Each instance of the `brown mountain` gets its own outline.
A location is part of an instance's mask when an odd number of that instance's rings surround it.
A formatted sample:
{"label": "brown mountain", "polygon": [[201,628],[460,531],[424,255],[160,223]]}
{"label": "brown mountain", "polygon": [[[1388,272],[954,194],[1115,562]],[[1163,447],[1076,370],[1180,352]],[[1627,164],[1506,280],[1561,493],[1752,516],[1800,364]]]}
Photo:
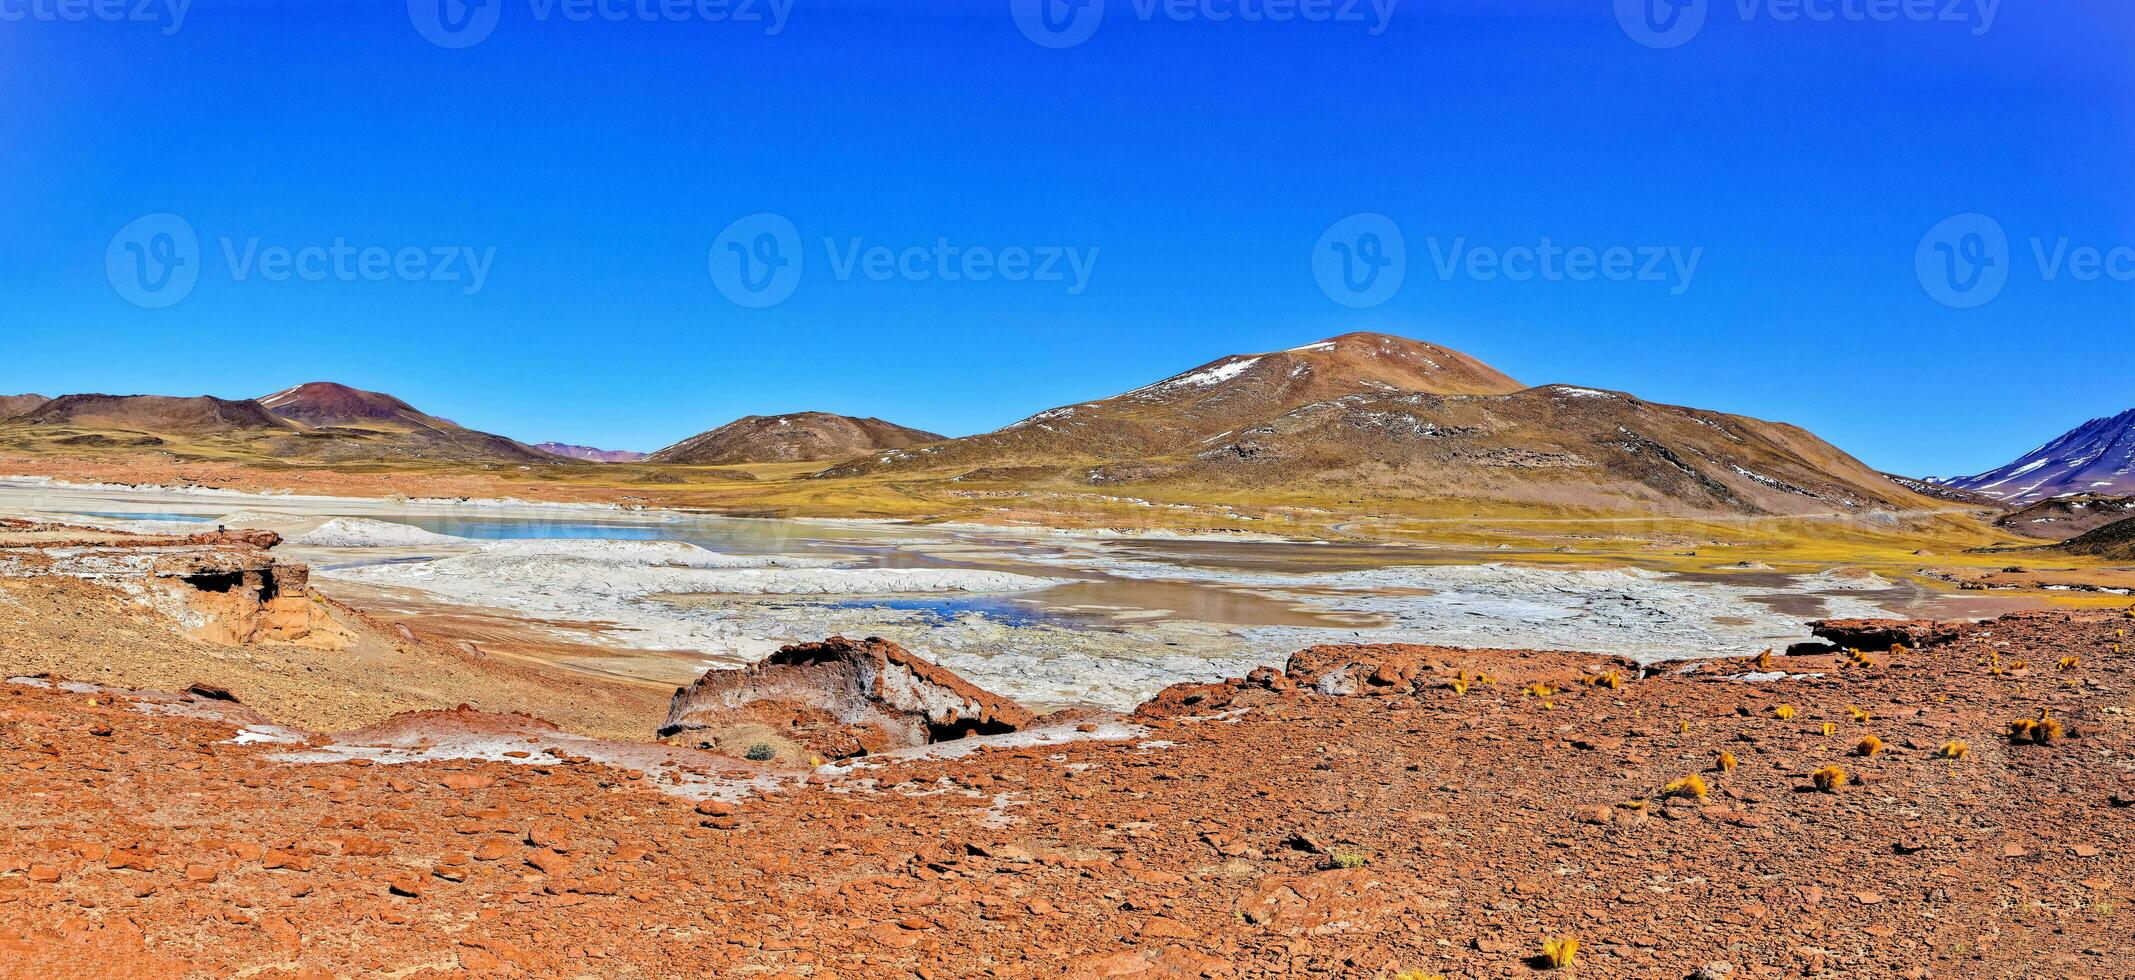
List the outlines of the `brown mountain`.
{"label": "brown mountain", "polygon": [[37,409],[50,400],[44,396],[33,394],[23,394],[19,395],[0,395],[0,422]]}
{"label": "brown mountain", "polygon": [[1258,487],[1318,483],[1390,497],[1456,497],[1556,507],[1677,513],[1797,514],[1854,512],[1874,508],[1916,509],[1933,505],[1795,425],[1645,401],[1625,393],[1551,384],[1508,394],[1452,396],[1410,392],[1352,396],[1299,409],[1262,424],[1223,434],[1178,470],[1200,483]]}
{"label": "brown mountain", "polygon": [[2121,520],[2135,517],[2135,497],[2092,494],[2072,494],[2042,500],[2004,515],[1994,522],[1997,526],[2023,536],[2051,540],[2067,540]]}
{"label": "brown mountain", "polygon": [[1047,411],[995,432],[911,450],[885,452],[826,471],[824,475],[1068,483],[1123,488],[1141,484],[1239,491],[1341,493],[1364,499],[1452,498],[1560,508],[1667,513],[1802,514],[1935,506],[1802,429],[1755,419],[1648,402],[1623,393],[1558,385],[1528,388],[1467,355],[1421,342],[1365,332],[1275,353],[1234,355],[1124,395]]}
{"label": "brown mountain", "polygon": [[11,420],[13,424],[24,426],[111,430],[148,434],[214,434],[244,432],[293,432],[292,428],[253,400],[229,400],[208,396],[186,397],[139,395],[74,394],[58,397]]}
{"label": "brown mountain", "polygon": [[712,465],[754,463],[845,460],[877,451],[898,449],[941,441],[945,436],[893,424],[877,418],[856,418],[820,412],[807,412],[775,416],[748,416],[647,455],[646,462]]}
{"label": "brown mountain", "polygon": [[330,382],[309,382],[257,399],[258,405],[302,431],[303,439],[286,447],[289,454],[328,461],[391,459],[460,462],[558,463],[560,458],[498,435],[477,431],[423,412],[395,396]]}
{"label": "brown mountain", "polygon": [[1520,390],[1521,384],[1470,356],[1435,345],[1383,334],[1352,333],[1285,351],[1228,356],[1125,394],[1045,411],[993,432],[947,442],[915,453],[890,453],[835,469],[825,476],[904,471],[949,466],[1051,465],[1066,462],[1146,459],[1197,450],[1208,437],[1270,419],[1297,408],[1346,396],[1392,392],[1429,392],[1449,395],[1502,393]]}
{"label": "brown mountain", "polygon": [[311,382],[255,399],[276,416],[314,426],[325,426],[385,421],[402,423],[422,427],[447,427],[453,424],[425,414],[398,398],[379,392],[366,391],[331,382]]}

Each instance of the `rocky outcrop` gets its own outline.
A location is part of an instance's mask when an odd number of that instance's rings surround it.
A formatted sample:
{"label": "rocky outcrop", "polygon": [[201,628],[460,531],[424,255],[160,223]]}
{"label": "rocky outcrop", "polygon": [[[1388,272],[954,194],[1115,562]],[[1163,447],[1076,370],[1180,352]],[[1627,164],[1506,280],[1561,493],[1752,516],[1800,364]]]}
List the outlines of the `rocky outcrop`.
{"label": "rocky outcrop", "polygon": [[274,531],[224,529],[183,536],[133,535],[60,524],[6,521],[0,527],[12,537],[0,540],[0,576],[56,575],[109,583],[171,619],[185,634],[204,641],[234,645],[269,642],[340,648],[350,636],[310,594],[308,565],[279,561],[268,551],[283,540]]}
{"label": "rocky outcrop", "polygon": [[675,694],[667,721],[658,734],[664,739],[764,761],[796,761],[809,757],[841,759],[983,734],[1010,732],[1031,724],[1035,716],[1017,703],[988,692],[886,640],[833,637],[823,642],[786,647],[757,663],[740,669],[710,671]]}
{"label": "rocky outcrop", "polygon": [[1830,619],[1813,621],[1809,625],[1812,633],[1829,641],[1840,649],[1856,649],[1869,652],[1886,651],[1897,645],[1915,648],[1948,642],[1961,634],[1961,624],[1926,620],[1866,619]]}

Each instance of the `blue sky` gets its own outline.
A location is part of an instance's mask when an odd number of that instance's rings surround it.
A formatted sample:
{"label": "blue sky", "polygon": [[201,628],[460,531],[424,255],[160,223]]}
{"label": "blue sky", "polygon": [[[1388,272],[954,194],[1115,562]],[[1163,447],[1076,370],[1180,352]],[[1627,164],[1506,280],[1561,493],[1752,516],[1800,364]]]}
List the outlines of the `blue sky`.
{"label": "blue sky", "polygon": [[[1403,333],[1467,351],[1530,383],[1570,382],[1801,424],[1881,468],[1933,474],[1989,469],[2085,419],[2135,407],[2135,283],[2033,255],[2135,247],[2135,12],[2118,0],[1954,5],[1964,22],[1848,18],[1890,0],[1810,0],[1834,19],[1787,18],[1786,0],[1710,0],[1701,26],[1678,47],[1640,44],[1609,1],[1394,2],[1390,18],[1213,20],[1237,0],[1113,1],[1080,44],[1048,48],[1021,32],[1008,0],[906,4],[794,0],[779,29],[675,2],[679,20],[646,20],[662,0],[605,0],[617,21],[574,19],[546,0],[496,0],[494,31],[465,48],[433,45],[417,27],[422,3],[193,0],[181,22],[66,22],[48,0],[0,0],[0,338],[0,390],[261,394],[317,378],[391,391],[434,413],[519,438],[650,449],[740,415],[822,408],[966,435],[1054,405],[1115,393],[1231,352],[1282,348],[1357,328]],[[1383,214],[1406,244],[1400,289],[1353,309],[1314,279],[1322,232],[1351,214]],[[711,274],[731,222],[763,212],[790,222],[800,260],[789,296],[757,309],[731,301]],[[1922,236],[1968,212],[1989,215],[2008,240],[1994,301],[1968,309],[1937,302],[1918,271],[1942,260]],[[199,242],[196,285],[163,309],[128,302],[122,228],[161,212],[180,216]],[[1508,277],[1484,260],[1542,246],[1696,258],[1694,274]],[[943,278],[936,247],[1081,257],[1086,273]],[[352,257],[282,276],[261,258],[339,243]],[[928,253],[871,279],[863,255],[914,246]],[[412,255],[403,271],[357,265],[364,247]],[[487,257],[479,291],[464,256]]]}

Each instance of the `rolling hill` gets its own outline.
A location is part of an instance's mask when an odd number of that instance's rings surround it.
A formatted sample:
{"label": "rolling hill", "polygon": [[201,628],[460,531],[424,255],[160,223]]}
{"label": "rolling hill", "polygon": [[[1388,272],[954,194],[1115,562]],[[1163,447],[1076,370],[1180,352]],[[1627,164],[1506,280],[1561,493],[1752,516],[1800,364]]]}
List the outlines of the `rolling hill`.
{"label": "rolling hill", "polygon": [[2090,420],[2010,463],[1981,474],[1938,481],[1946,485],[2015,503],[2028,503],[2068,494],[2135,495],[2135,408],[2118,415]]}
{"label": "rolling hill", "polygon": [[2135,518],[2128,518],[2096,528],[2068,541],[2062,543],[2059,547],[2067,552],[2119,561],[2135,561]]}
{"label": "rolling hill", "polygon": [[878,451],[900,449],[943,440],[944,436],[890,423],[877,418],[857,418],[820,412],[805,412],[778,416],[748,416],[677,443],[646,456],[645,462],[702,465],[846,460]]}
{"label": "rolling hill", "polygon": [[4,421],[37,409],[50,400],[44,396],[35,394],[23,394],[19,395],[0,395],[0,421]]}
{"label": "rolling hill", "polygon": [[1662,513],[1797,514],[1928,508],[1936,506],[1800,428],[1733,415],[1648,402],[1628,394],[1562,385],[1528,388],[1471,357],[1432,344],[1361,332],[1275,353],[1233,355],[1126,394],[1044,412],[993,433],[912,449],[887,451],[828,470],[821,477],[889,476],[981,483],[997,479],[1117,488],[1187,486],[1219,491],[1336,493],[1363,498],[1452,498],[1581,510]]}

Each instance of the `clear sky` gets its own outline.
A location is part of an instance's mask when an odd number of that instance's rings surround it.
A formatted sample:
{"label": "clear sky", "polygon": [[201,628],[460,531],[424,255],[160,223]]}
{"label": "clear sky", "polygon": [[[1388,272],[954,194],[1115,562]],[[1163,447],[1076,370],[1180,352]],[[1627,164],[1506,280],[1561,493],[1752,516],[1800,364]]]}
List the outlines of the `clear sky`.
{"label": "clear sky", "polygon": [[[2122,0],[1712,0],[1678,11],[1627,0],[1393,0],[1392,10],[1347,0],[1114,0],[1097,12],[1011,0],[753,0],[746,10],[678,0],[282,0],[127,0],[157,21],[78,20],[88,0],[0,0],[0,391],[259,395],[318,378],[393,392],[436,414],[519,438],[648,450],[743,414],[823,409],[968,435],[1048,407],[1119,392],[1228,353],[1287,347],[1357,328],[1402,333],[1468,351],[1528,383],[1568,382],[1802,424],[1876,466],[1912,473],[1974,472],[2004,462],[2080,421],[2135,406],[2135,195],[2135,9]],[[1391,226],[1405,246],[1399,289],[1350,294],[1314,274],[1345,234]],[[798,277],[731,300],[713,271],[785,241]],[[1631,250],[1620,275],[1538,262],[1554,249]],[[1923,282],[1999,269],[1991,303]],[[1966,213],[1989,214],[2008,244],[1946,224]],[[172,252],[173,236],[164,212],[182,218],[198,253]],[[881,269],[865,257],[875,247],[923,249]],[[163,264],[193,258],[175,305]]]}

